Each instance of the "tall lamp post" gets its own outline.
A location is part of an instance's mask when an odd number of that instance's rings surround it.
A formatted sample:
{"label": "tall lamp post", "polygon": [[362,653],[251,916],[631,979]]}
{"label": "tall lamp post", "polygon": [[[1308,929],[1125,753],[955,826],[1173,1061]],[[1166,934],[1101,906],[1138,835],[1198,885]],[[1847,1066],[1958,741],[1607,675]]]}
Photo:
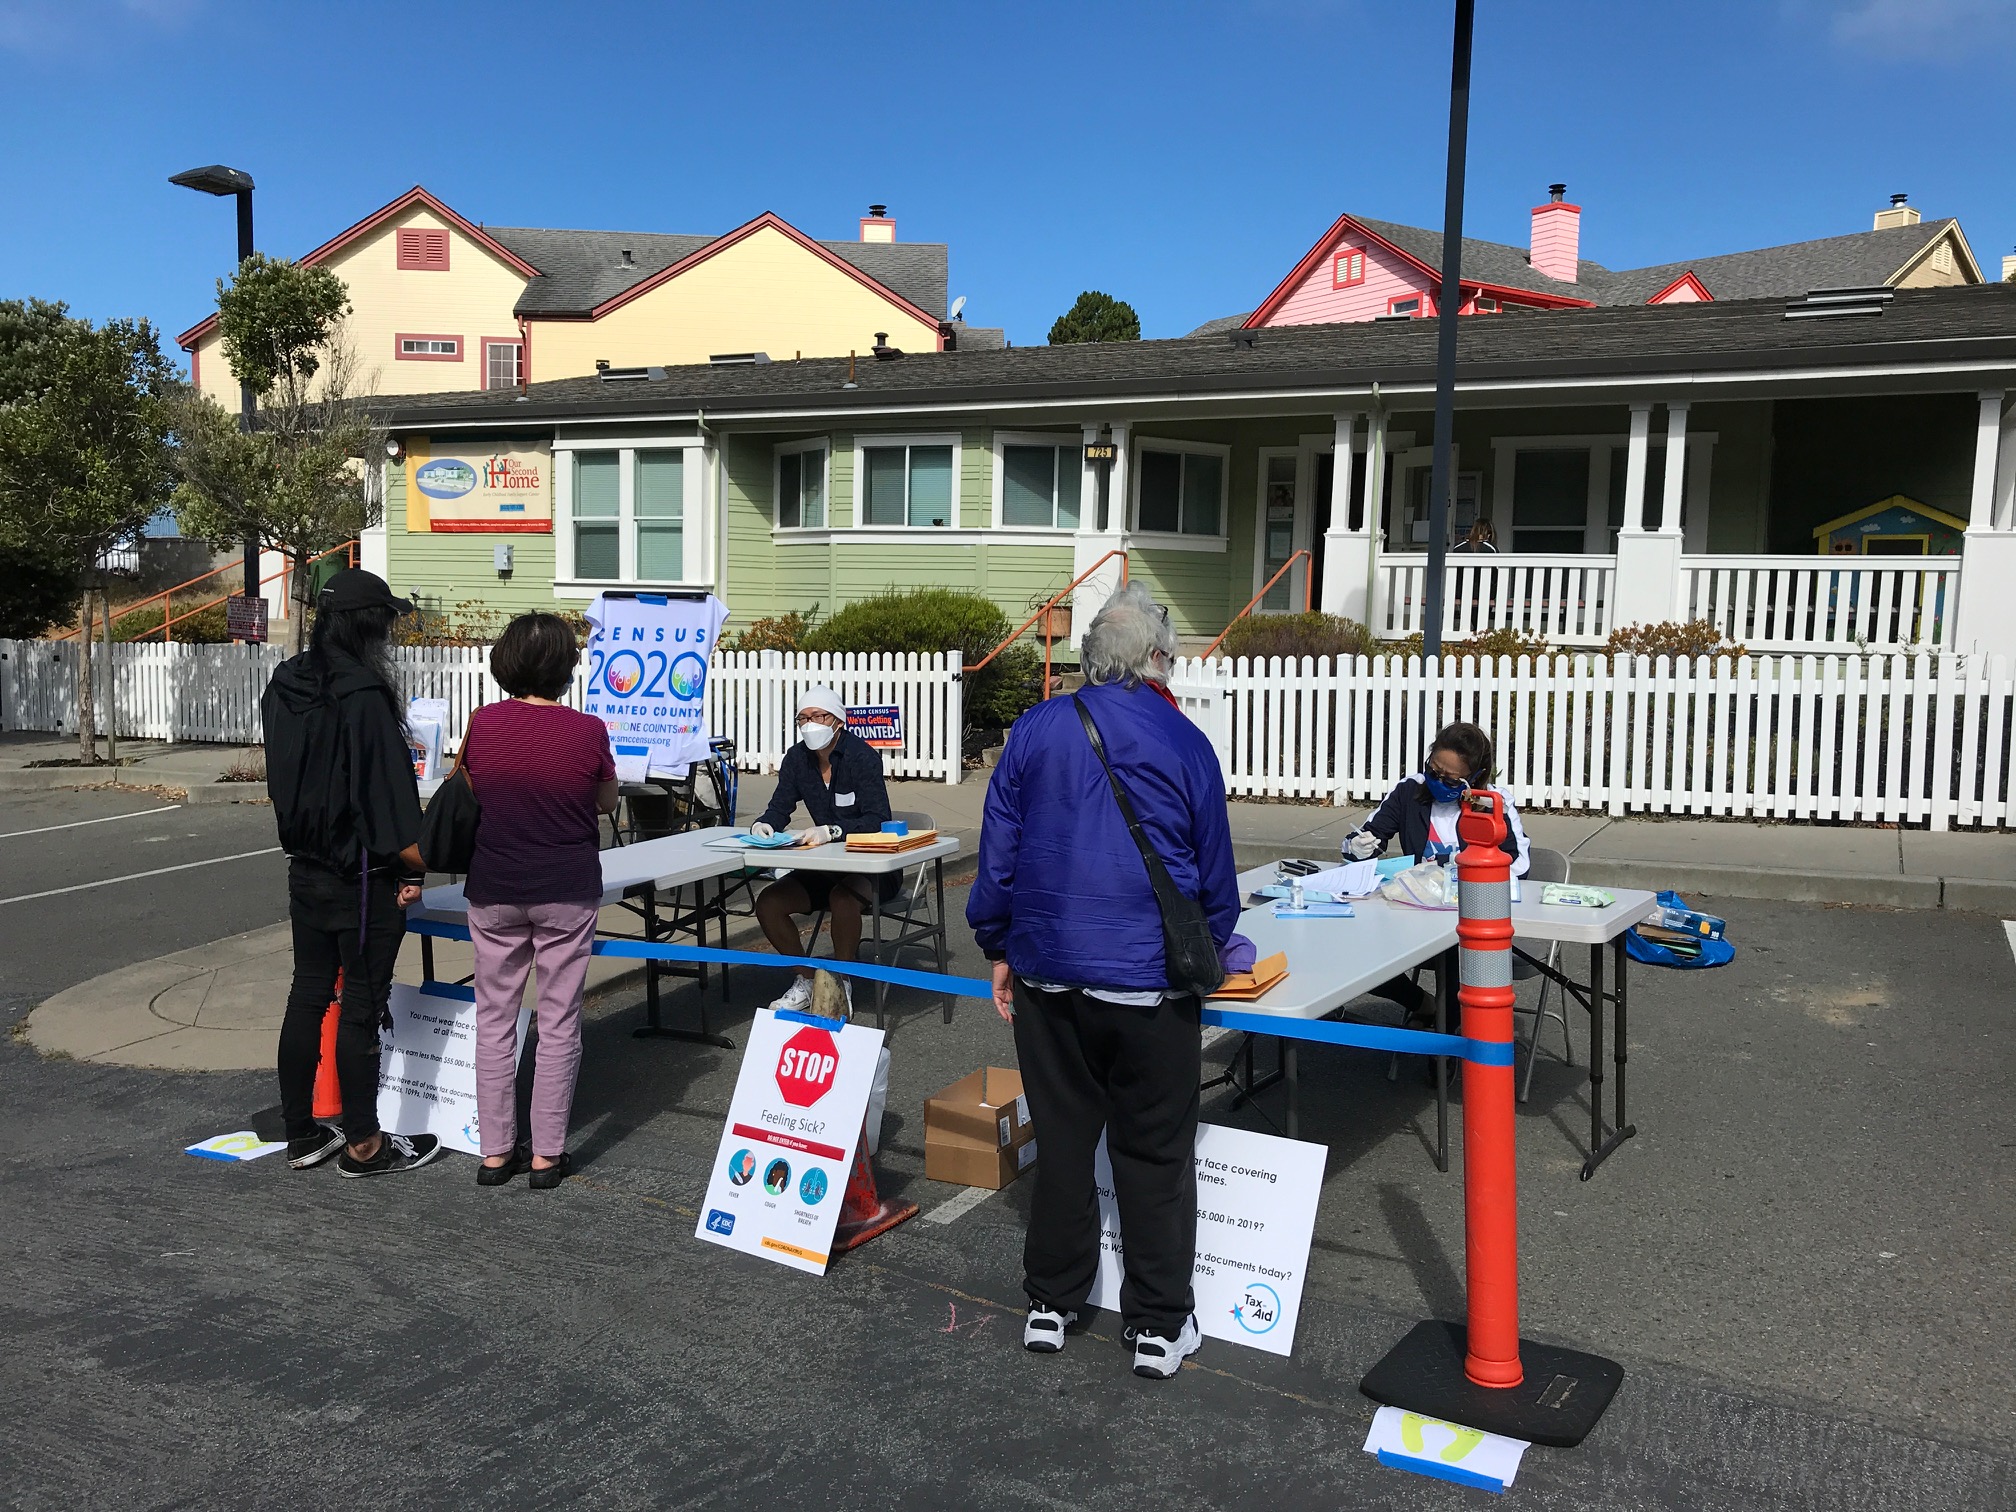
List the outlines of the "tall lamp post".
{"label": "tall lamp post", "polygon": [[1423,656],[1435,657],[1441,653],[1449,498],[1452,489],[1453,405],[1461,288],[1461,256],[1474,0],[1456,0],[1445,190],[1442,273],[1437,296],[1438,335],[1430,493],[1429,556],[1424,595]]}
{"label": "tall lamp post", "polygon": [[[221,165],[211,165],[186,171],[170,177],[172,184],[213,195],[235,197],[237,214],[238,267],[254,254],[252,194],[255,186],[252,177],[244,171]],[[244,594],[248,600],[260,596],[260,549],[256,533],[248,533],[244,545]],[[252,429],[256,400],[250,385],[241,384],[240,405],[240,429],[247,432]]]}

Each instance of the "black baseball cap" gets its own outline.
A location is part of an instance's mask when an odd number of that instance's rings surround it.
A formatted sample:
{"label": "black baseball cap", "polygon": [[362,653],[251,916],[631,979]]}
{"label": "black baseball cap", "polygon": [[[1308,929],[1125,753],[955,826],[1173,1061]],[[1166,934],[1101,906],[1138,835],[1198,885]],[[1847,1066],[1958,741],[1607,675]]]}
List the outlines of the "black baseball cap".
{"label": "black baseball cap", "polygon": [[414,607],[411,601],[394,596],[385,581],[373,572],[359,568],[349,568],[335,573],[321,589],[317,600],[319,608],[343,611],[374,607],[388,608],[400,614],[412,613]]}

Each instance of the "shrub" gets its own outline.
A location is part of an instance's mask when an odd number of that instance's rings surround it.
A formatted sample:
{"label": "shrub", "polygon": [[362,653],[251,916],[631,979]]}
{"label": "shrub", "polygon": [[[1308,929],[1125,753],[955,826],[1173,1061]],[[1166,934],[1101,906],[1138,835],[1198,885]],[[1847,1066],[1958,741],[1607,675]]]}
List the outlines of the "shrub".
{"label": "shrub", "polygon": [[1345,618],[1317,612],[1290,614],[1250,615],[1234,621],[1217,649],[1216,656],[1257,658],[1346,657],[1373,654],[1374,640],[1366,626]]}
{"label": "shrub", "polygon": [[[174,642],[189,644],[219,644],[229,641],[225,606],[216,603],[170,625],[170,636]],[[134,610],[116,619],[112,626],[113,640],[121,642],[146,640],[161,643],[162,611],[158,602]],[[181,615],[205,599],[200,597],[175,600],[171,606],[171,615]]]}
{"label": "shrub", "polygon": [[[799,650],[816,653],[935,652],[958,650],[968,668],[989,655],[1014,627],[994,602],[974,594],[941,588],[923,588],[907,591],[890,590],[843,607],[803,637]],[[977,727],[1002,727],[1040,698],[1042,681],[1039,652],[1024,643],[1008,648],[982,671],[966,674],[965,695],[966,722]]]}
{"label": "shrub", "polygon": [[1603,646],[1603,654],[1610,659],[1621,654],[1656,658],[1664,655],[1669,661],[1688,660],[1703,656],[1739,658],[1748,654],[1744,646],[1726,641],[1710,620],[1699,619],[1689,622],[1666,622],[1625,627],[1614,630]]}
{"label": "shrub", "polygon": [[[479,600],[465,600],[447,609],[418,604],[419,614],[399,617],[393,628],[392,644],[406,646],[486,647],[494,643],[517,611],[488,605]],[[549,611],[558,614],[572,629],[579,645],[584,647],[592,631],[580,612],[556,607]],[[310,611],[309,630],[313,622]]]}
{"label": "shrub", "polygon": [[811,609],[791,611],[782,615],[757,619],[746,629],[726,641],[725,649],[740,652],[776,651],[784,654],[802,651],[817,622],[818,606],[814,605]]}
{"label": "shrub", "polygon": [[[1549,647],[1543,637],[1527,635],[1514,629],[1505,628],[1491,631],[1467,640],[1444,640],[1441,654],[1445,663],[1468,656],[1481,660],[1524,656],[1535,659],[1548,655]],[[1390,643],[1382,649],[1388,654],[1404,657],[1424,655],[1424,636],[1417,633],[1401,641]]]}

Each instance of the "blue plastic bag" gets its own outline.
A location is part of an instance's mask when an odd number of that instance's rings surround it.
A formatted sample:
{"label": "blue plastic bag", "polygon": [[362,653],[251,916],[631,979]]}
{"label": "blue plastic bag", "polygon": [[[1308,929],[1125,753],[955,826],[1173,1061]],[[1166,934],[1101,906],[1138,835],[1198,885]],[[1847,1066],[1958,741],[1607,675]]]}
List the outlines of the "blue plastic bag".
{"label": "blue plastic bag", "polygon": [[[1644,939],[1635,927],[1625,933],[1625,948],[1631,959],[1647,964],[1678,969],[1696,969],[1722,966],[1733,960],[1735,952],[1732,944],[1725,939],[1699,938],[1699,955],[1691,958],[1679,955],[1664,945]],[[1669,890],[1658,892],[1658,902],[1667,907],[1686,909],[1692,907],[1678,893]]]}

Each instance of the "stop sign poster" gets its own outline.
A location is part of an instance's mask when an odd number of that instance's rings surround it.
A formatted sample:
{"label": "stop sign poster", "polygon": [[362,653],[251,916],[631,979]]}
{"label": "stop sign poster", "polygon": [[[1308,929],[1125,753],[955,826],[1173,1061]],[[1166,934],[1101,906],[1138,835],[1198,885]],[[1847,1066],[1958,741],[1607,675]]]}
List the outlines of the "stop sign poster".
{"label": "stop sign poster", "polygon": [[823,1274],[865,1116],[883,1032],[797,1013],[764,1011],[755,1015],[696,1231],[696,1237],[816,1274]]}

